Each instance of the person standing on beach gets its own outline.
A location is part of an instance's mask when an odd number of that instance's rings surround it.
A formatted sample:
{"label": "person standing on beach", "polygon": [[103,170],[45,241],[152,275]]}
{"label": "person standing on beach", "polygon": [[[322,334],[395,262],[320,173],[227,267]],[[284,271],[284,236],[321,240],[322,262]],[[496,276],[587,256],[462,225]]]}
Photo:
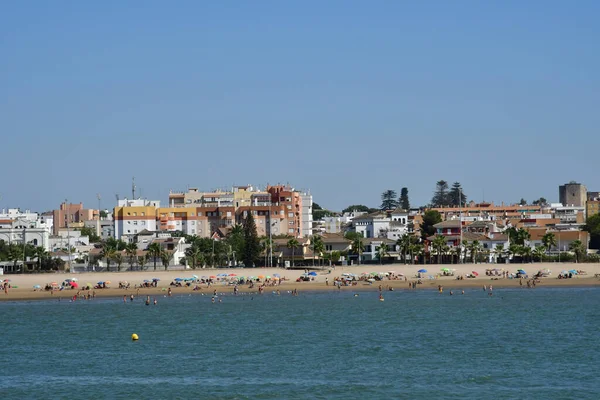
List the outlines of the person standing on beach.
{"label": "person standing on beach", "polygon": [[172,291],[170,287],[168,289],[168,296],[171,297],[172,295]]}

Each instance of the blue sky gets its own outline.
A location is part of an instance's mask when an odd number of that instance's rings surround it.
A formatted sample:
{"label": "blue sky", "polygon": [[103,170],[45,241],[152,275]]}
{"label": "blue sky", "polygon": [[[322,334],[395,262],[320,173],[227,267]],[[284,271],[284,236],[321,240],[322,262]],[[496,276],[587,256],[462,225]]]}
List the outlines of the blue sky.
{"label": "blue sky", "polygon": [[144,197],[167,200],[169,189],[184,190],[189,186],[210,189],[250,183],[260,185],[288,182],[297,188],[310,189],[316,202],[332,210],[359,203],[378,207],[383,190],[408,187],[413,206],[429,202],[437,180],[460,181],[470,199],[515,202],[521,198],[558,200],[558,185],[574,179],[600,191],[596,167],[600,138],[600,54],[598,50],[600,2],[590,1],[454,1],[299,1],[133,2],[23,1],[0,3],[0,152],[3,164],[0,206],[43,210],[55,208],[65,198],[95,207],[100,192],[103,207],[113,207],[115,195],[128,196],[133,175]]}

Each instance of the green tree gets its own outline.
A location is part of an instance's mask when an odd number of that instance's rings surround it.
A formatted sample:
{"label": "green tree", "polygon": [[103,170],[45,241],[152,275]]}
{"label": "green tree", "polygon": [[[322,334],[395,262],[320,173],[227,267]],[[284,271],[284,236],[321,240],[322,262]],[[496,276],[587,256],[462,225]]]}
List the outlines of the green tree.
{"label": "green tree", "polygon": [[102,249],[101,254],[100,252],[100,257],[106,259],[107,271],[110,272],[110,266],[111,262],[114,258],[115,253],[116,255],[116,250],[111,246],[105,244]]}
{"label": "green tree", "polygon": [[382,202],[380,208],[383,211],[396,209],[398,206],[397,195],[396,191],[392,190],[386,190],[381,194],[381,198]]}
{"label": "green tree", "polygon": [[542,240],[543,245],[545,248],[547,252],[549,252],[551,248],[556,246],[557,242],[556,238],[554,234],[550,232],[547,232],[547,233],[543,235]]}
{"label": "green tree", "polygon": [[537,246],[533,251],[533,255],[538,261],[543,262],[546,251],[544,247],[540,246]]}
{"label": "green tree", "polygon": [[137,259],[137,253],[138,249],[136,243],[131,243],[127,244],[125,249],[128,262],[131,268],[135,266]]}
{"label": "green tree", "polygon": [[297,239],[295,238],[290,238],[287,243],[287,247],[292,250],[292,266],[295,267],[295,249],[297,249],[300,245]]}
{"label": "green tree", "polygon": [[433,207],[444,207],[450,205],[450,200],[448,182],[443,180],[441,180],[436,183],[436,189],[432,198],[431,202]]}
{"label": "green tree", "polygon": [[100,210],[100,218],[102,219],[106,219],[108,217],[108,213],[104,210]]}
{"label": "green tree", "polygon": [[522,228],[517,229],[514,227],[509,227],[505,232],[509,237],[510,243],[523,246],[526,241],[530,239],[530,233],[526,229]]}
{"label": "green tree", "polygon": [[123,256],[121,252],[120,251],[118,252],[115,251],[112,257],[112,259],[115,263],[117,266],[117,272],[119,272],[122,264],[123,262]]}
{"label": "green tree", "polygon": [[157,262],[158,259],[160,259],[162,252],[162,248],[160,244],[156,242],[153,242],[148,246],[147,251],[149,256],[152,257],[154,265],[154,270],[156,270]]}
{"label": "green tree", "polygon": [[389,256],[387,245],[384,243],[383,243],[379,246],[378,246],[376,250],[377,250],[376,255],[379,261],[380,265],[382,264],[384,258]]}
{"label": "green tree", "polygon": [[410,208],[410,204],[408,192],[408,188],[406,187],[401,188],[399,203],[400,208],[404,209],[405,210],[409,210]]}
{"label": "green tree", "polygon": [[399,247],[401,254],[402,252],[402,257],[405,264],[407,263],[407,256],[410,252],[410,247],[413,242],[412,239],[414,237],[408,234],[404,234],[398,239],[396,243]]}
{"label": "green tree", "polygon": [[540,197],[538,200],[534,200],[532,203],[532,205],[545,206],[548,204],[547,201],[544,197]]}
{"label": "green tree", "polygon": [[527,201],[523,198],[521,198],[520,202],[519,200],[519,205],[523,206],[527,205]]}
{"label": "green tree", "polygon": [[579,240],[575,240],[569,244],[569,250],[574,253],[576,261],[576,262],[580,262],[583,256],[586,252],[586,248],[584,244]]}
{"label": "green tree", "polygon": [[323,241],[321,236],[319,235],[313,235],[311,239],[311,245],[313,252],[313,267],[315,264],[315,259],[318,255],[320,259],[325,249]]}
{"label": "green tree", "polygon": [[342,213],[352,212],[356,211],[357,212],[363,212],[367,213],[372,212],[372,209],[364,205],[351,205],[342,210]]}
{"label": "green tree", "polygon": [[244,236],[245,246],[243,256],[244,263],[246,267],[252,267],[259,262],[261,250],[259,237],[258,236],[254,219],[251,212],[249,212],[246,217],[244,223]]}
{"label": "green tree", "polygon": [[[24,249],[22,245],[20,244],[16,244],[12,243],[8,245],[7,260],[13,262],[13,269],[16,270],[17,268],[17,263],[21,261],[23,261],[24,255]],[[24,270],[24,265],[23,267],[23,272]]]}
{"label": "green tree", "polygon": [[36,247],[34,251],[34,257],[36,258],[37,262],[37,267],[38,271],[42,271],[42,265],[49,257],[49,253],[42,247]]}
{"label": "green tree", "polygon": [[443,262],[443,260],[440,260],[441,256],[442,256],[443,252],[442,250],[444,246],[446,246],[447,241],[445,237],[442,235],[436,235],[432,241],[431,243],[434,250],[437,256],[437,263],[439,264]]}
{"label": "green tree", "polygon": [[313,212],[312,210],[313,220],[317,221],[322,219],[325,217],[333,216],[335,214],[331,211],[326,209],[323,209],[319,204],[315,203],[314,202],[312,206]]}
{"label": "green tree", "polygon": [[146,265],[148,261],[148,258],[146,254],[137,257],[137,262],[142,270],[144,270]]}
{"label": "green tree", "polygon": [[503,244],[497,244],[494,250],[494,252],[497,256],[497,261],[503,257],[506,251],[506,250]]}
{"label": "green tree", "polygon": [[171,261],[173,258],[173,252],[169,251],[162,251],[160,257],[162,263],[165,270],[165,271],[168,270],[169,265]]}
{"label": "green tree", "polygon": [[458,207],[466,204],[467,200],[467,196],[465,195],[460,183],[455,181],[448,195],[450,205]]}
{"label": "green tree", "polygon": [[532,257],[532,248],[529,246],[521,246],[521,254],[524,259],[526,262],[530,262]]}
{"label": "green tree", "polygon": [[85,227],[85,226],[80,229],[81,235],[82,236],[86,236],[89,238],[89,242],[92,243],[97,243],[101,241],[101,238],[97,235],[96,230],[96,229],[89,227]]}
{"label": "green tree", "polygon": [[478,254],[482,251],[483,248],[481,244],[478,240],[473,240],[469,245],[468,249],[470,253],[471,257],[471,262],[474,263],[477,261]]}
{"label": "green tree", "polygon": [[589,247],[593,249],[600,249],[600,214],[595,214],[587,218],[586,223],[583,228],[583,230],[589,233],[590,237]]}
{"label": "green tree", "polygon": [[189,247],[185,250],[185,254],[188,261],[191,265],[191,269],[196,269],[198,264],[198,262],[201,258],[202,256],[202,252],[198,244],[193,244],[193,245]]}
{"label": "green tree", "polygon": [[423,215],[423,221],[420,226],[422,239],[425,239],[430,236],[434,235],[436,232],[434,225],[442,222],[442,216],[438,211],[434,210],[427,210]]}

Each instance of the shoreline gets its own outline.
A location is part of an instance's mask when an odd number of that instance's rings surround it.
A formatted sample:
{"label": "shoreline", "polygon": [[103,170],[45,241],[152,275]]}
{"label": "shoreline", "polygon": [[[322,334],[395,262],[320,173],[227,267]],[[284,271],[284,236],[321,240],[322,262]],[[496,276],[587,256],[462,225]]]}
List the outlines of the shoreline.
{"label": "shoreline", "polygon": [[[581,277],[569,279],[542,278],[535,288],[527,288],[525,279],[522,287],[517,279],[502,279],[494,280],[488,277],[459,280],[445,277],[433,280],[422,280],[422,284],[418,284],[416,289],[410,289],[408,283],[416,279],[402,280],[387,280],[377,281],[370,284],[360,281],[355,286],[343,286],[339,289],[331,284],[327,286],[325,282],[302,282],[288,281],[278,285],[265,287],[263,296],[271,296],[276,290],[280,290],[281,295],[287,295],[296,288],[300,292],[320,293],[333,292],[370,292],[377,293],[381,284],[384,295],[391,287],[395,291],[409,291],[438,290],[438,285],[442,285],[446,292],[450,290],[463,290],[467,291],[482,290],[483,286],[493,285],[494,289],[510,289],[521,288],[525,290],[534,290],[540,288],[579,288],[600,287],[600,279],[593,277]],[[37,301],[52,300],[67,301],[77,294],[78,289],[68,289],[52,292],[43,290],[19,289],[9,289],[8,295],[0,292],[0,302],[25,301]],[[90,294],[95,291],[95,298],[121,298],[125,295],[128,302],[131,295],[142,298],[148,296],[155,298],[166,296],[169,286],[165,284],[156,288],[123,289],[115,288],[89,290]],[[233,296],[234,286],[217,283],[209,287],[205,284],[199,285],[201,289],[194,291],[192,287],[171,287],[173,298],[183,295],[204,296],[211,297],[216,289],[218,295]],[[239,295],[255,295],[260,296],[257,283],[251,290],[247,284],[238,285]],[[81,290],[81,294],[88,294],[88,290]]]}

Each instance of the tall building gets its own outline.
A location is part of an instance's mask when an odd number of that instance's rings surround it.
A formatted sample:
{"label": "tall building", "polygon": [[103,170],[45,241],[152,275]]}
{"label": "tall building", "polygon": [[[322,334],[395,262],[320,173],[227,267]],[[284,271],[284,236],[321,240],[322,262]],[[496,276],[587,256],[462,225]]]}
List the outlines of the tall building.
{"label": "tall building", "polygon": [[114,226],[114,232],[115,238],[119,239],[124,235],[134,235],[144,230],[153,231],[157,231],[157,223],[160,224],[160,220],[157,212],[160,205],[160,201],[149,201],[144,199],[126,200],[119,200],[113,212]]}
{"label": "tall building", "polygon": [[587,199],[587,188],[582,184],[572,181],[559,187],[559,202],[566,206],[585,207]]}
{"label": "tall building", "polygon": [[76,204],[67,204],[66,202],[61,204],[59,209],[53,211],[53,235],[59,235],[60,230],[67,228],[67,222],[69,228],[82,228],[86,221],[90,221],[98,218],[98,214],[95,210],[89,209],[84,209],[82,203]]}

